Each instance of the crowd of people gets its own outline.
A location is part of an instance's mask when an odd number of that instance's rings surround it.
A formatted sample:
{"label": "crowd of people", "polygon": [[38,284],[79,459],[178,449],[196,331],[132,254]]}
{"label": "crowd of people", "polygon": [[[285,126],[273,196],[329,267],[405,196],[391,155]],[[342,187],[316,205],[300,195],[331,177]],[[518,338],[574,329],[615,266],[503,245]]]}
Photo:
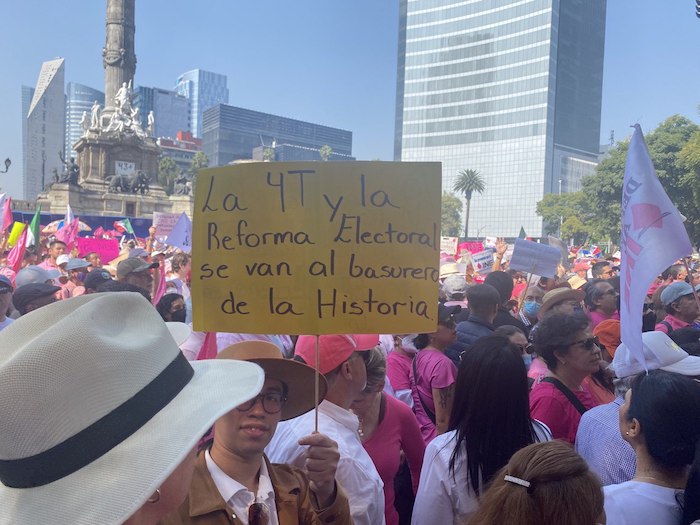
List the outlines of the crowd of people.
{"label": "crowd of people", "polygon": [[288,334],[193,333],[190,254],[156,247],[153,229],[145,242],[126,242],[120,256],[104,265],[97,253],[80,254],[55,238],[28,252],[16,274],[0,261],[0,515],[0,524],[222,524],[495,525],[505,523],[595,525],[700,523],[700,274],[685,260],[664,271],[648,291],[643,316],[643,361],[620,338],[618,259],[574,258],[551,279],[508,270],[500,245],[491,271],[481,276],[445,257],[441,263],[436,328],[431,333],[306,335]]}

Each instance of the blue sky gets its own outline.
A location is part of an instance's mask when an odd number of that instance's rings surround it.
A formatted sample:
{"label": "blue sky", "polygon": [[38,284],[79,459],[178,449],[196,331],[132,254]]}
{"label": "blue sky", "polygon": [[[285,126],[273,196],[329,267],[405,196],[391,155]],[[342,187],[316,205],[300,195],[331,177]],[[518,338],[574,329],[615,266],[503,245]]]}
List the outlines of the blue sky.
{"label": "blue sky", "polygon": [[[209,0],[198,2],[179,0],[137,0],[136,25],[137,85],[173,88],[177,75],[194,67],[227,74],[231,104],[346,129],[353,131],[353,154],[359,159],[393,160],[393,147],[398,11],[398,0]],[[629,125],[638,121],[646,132],[666,117],[677,112],[697,121],[700,87],[700,20],[694,16],[694,0],[608,0],[601,142],[606,143],[612,129],[617,140],[630,134]],[[0,186],[11,193],[18,189],[21,172],[21,85],[35,85],[42,61],[59,56],[66,58],[65,82],[72,81],[103,89],[102,48],[104,44],[104,0],[24,0],[20,2],[0,1],[0,72],[0,161],[8,156],[14,161],[9,173],[0,177]]]}

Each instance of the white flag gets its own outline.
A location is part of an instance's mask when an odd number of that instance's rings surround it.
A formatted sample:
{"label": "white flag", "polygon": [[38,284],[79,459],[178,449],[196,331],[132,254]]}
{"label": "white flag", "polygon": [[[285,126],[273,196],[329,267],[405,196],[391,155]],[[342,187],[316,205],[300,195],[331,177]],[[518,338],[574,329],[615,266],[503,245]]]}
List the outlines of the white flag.
{"label": "white flag", "polygon": [[68,203],[64,219],[64,226],[67,226],[72,223],[75,218],[71,208],[69,203]]}
{"label": "white flag", "polygon": [[192,223],[188,216],[183,211],[170,234],[166,240],[166,244],[179,248],[187,253],[191,252],[192,244]]}
{"label": "white flag", "polygon": [[693,251],[680,214],[666,194],[658,179],[646,146],[640,126],[636,124],[627,155],[622,191],[621,252],[621,300],[620,305],[621,339],[638,361],[646,367],[642,348],[642,313],[644,300],[648,289],[659,274],[679,259],[688,255]]}

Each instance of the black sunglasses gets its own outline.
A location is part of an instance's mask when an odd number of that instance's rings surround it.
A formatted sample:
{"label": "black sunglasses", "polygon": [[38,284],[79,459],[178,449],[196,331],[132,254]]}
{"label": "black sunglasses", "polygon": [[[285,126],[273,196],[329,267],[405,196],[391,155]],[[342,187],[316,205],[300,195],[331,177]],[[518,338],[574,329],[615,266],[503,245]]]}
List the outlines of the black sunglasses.
{"label": "black sunglasses", "polygon": [[600,344],[597,336],[573,342],[568,345],[568,347],[575,346],[581,344],[584,346],[587,351],[592,351],[596,347],[600,348]]}

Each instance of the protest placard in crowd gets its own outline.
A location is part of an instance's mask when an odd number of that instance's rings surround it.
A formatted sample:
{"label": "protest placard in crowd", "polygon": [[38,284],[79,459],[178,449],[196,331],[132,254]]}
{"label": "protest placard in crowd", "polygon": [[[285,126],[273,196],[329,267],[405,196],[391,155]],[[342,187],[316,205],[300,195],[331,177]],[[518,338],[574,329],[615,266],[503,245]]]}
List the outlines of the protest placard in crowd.
{"label": "protest placard in crowd", "polygon": [[434,298],[439,276],[441,164],[435,163],[345,162],[303,163],[255,163],[203,170],[198,177],[193,224],[193,276],[194,326],[196,330],[258,333],[391,333],[433,331],[436,325],[437,304]]}
{"label": "protest placard in crowd", "polygon": [[181,214],[176,213],[158,212],[153,212],[153,225],[156,229],[156,237],[161,238],[165,238],[171,233]]}
{"label": "protest placard in crowd", "polygon": [[512,257],[510,261],[510,269],[522,271],[545,277],[555,277],[557,269],[561,259],[561,253],[559,249],[548,245],[522,239],[516,239]]}
{"label": "protest placard in crowd", "polygon": [[458,245],[458,237],[449,237],[444,236],[441,237],[440,252],[442,253],[446,253],[450,255],[454,255],[457,253]]}

